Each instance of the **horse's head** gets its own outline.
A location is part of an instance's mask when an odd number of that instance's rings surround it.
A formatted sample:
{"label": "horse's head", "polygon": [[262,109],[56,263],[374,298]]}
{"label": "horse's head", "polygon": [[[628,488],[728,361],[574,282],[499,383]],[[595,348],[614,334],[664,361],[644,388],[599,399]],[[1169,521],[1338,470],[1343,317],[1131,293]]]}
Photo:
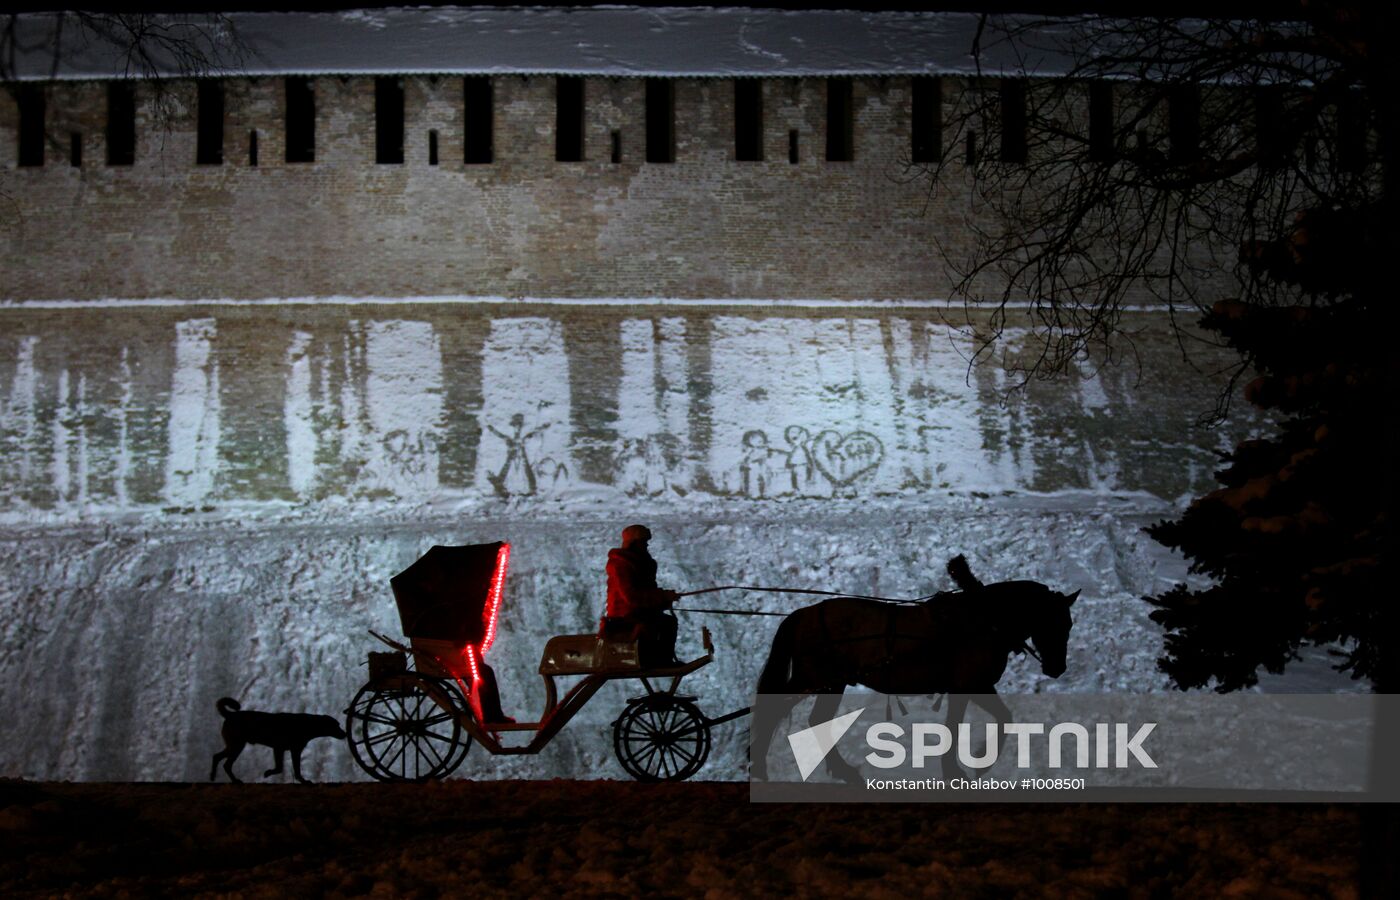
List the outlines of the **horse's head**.
{"label": "horse's head", "polygon": [[1072,622],[1070,609],[1081,592],[1077,590],[1070,595],[1048,590],[1048,596],[1043,603],[1037,604],[1037,610],[1030,636],[1032,644],[1040,658],[1044,674],[1056,679],[1066,671],[1067,644]]}

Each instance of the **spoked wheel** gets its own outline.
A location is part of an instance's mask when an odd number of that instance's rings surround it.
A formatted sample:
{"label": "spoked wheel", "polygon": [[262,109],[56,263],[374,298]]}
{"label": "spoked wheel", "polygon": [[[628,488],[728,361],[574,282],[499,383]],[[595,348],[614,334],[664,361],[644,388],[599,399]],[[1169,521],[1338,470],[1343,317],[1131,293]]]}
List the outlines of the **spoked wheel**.
{"label": "spoked wheel", "polygon": [[694,775],[707,759],[711,746],[710,730],[705,717],[693,703],[664,693],[630,701],[622,714],[614,724],[614,745],[617,756],[624,769],[637,780],[645,782],[682,781]]}
{"label": "spoked wheel", "polygon": [[[463,721],[473,717],[466,699],[455,687],[455,683],[450,679],[434,679],[441,686],[446,697],[452,703],[455,713],[455,720],[458,725]],[[459,742],[455,743],[455,754],[448,757],[446,765],[434,778],[445,778],[457,769],[464,760],[471,745],[472,739],[470,733],[462,728]]]}
{"label": "spoked wheel", "polygon": [[347,741],[356,764],[379,781],[423,781],[445,777],[459,766],[470,746],[471,738],[461,727],[459,716],[465,705],[444,681],[414,673],[388,677],[365,685],[355,697],[346,713]]}

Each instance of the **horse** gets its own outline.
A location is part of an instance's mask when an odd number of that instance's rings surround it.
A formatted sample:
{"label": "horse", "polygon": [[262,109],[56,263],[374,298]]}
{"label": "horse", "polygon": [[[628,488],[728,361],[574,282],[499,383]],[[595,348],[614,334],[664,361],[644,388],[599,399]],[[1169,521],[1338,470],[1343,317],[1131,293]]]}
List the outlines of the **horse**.
{"label": "horse", "polygon": [[[758,683],[758,693],[784,695],[784,704],[766,708],[762,719],[755,714],[752,771],[755,780],[766,779],[766,751],[780,722],[805,695],[818,695],[809,719],[812,726],[835,717],[844,687],[859,684],[889,695],[947,694],[949,703],[947,723],[956,730],[970,700],[987,711],[1002,725],[1012,720],[1009,708],[994,692],[1012,653],[1031,652],[1049,678],[1058,678],[1066,669],[1067,644],[1072,622],[1070,610],[1081,591],[1065,595],[1035,581],[1018,580],[983,585],[973,577],[960,556],[948,564],[963,591],[939,593],[925,600],[907,604],[866,598],[836,597],[796,610],[781,621]],[[851,782],[859,773],[834,751],[825,758],[829,773]],[[942,758],[946,777],[962,774],[949,755]]]}

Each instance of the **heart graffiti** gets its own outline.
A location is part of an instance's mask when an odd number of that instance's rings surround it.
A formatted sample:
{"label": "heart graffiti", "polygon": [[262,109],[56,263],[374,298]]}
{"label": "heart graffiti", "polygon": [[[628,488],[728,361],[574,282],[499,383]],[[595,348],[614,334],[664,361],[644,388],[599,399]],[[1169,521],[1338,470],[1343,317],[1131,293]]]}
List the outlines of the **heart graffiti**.
{"label": "heart graffiti", "polygon": [[856,431],[843,436],[838,431],[828,430],[820,433],[812,440],[812,459],[817,469],[836,487],[844,487],[852,484],[863,475],[876,469],[882,461],[884,453],[883,445],[877,437],[867,432]]}

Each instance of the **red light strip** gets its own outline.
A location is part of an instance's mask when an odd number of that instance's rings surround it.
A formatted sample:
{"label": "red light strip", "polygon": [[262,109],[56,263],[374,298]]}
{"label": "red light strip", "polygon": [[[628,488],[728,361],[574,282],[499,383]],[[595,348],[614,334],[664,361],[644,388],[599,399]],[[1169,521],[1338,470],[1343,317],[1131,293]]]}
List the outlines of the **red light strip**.
{"label": "red light strip", "polygon": [[483,718],[479,700],[475,687],[481,682],[476,657],[477,651],[475,645],[468,644],[464,649],[463,654],[467,662],[471,679],[471,685],[462,684],[461,678],[454,675],[462,693],[467,699],[476,720],[480,722]]}
{"label": "red light strip", "polygon": [[476,654],[474,645],[469,644],[464,648],[463,653],[467,663],[473,685],[477,683],[480,677],[478,667],[476,661]]}
{"label": "red light strip", "polygon": [[502,544],[498,551],[496,565],[484,613],[486,628],[484,637],[480,645],[467,644],[463,649],[462,655],[465,659],[471,680],[471,686],[461,685],[461,678],[456,678],[463,693],[468,699],[479,722],[482,716],[475,688],[481,680],[477,657],[491,645],[495,638],[497,617],[509,560],[510,546],[507,542]]}
{"label": "red light strip", "polygon": [[[493,644],[496,632],[498,611],[509,561],[510,545],[503,542],[498,551],[496,566],[485,612],[485,635],[479,649],[482,654]],[[475,665],[473,661],[473,668],[475,677]]]}

